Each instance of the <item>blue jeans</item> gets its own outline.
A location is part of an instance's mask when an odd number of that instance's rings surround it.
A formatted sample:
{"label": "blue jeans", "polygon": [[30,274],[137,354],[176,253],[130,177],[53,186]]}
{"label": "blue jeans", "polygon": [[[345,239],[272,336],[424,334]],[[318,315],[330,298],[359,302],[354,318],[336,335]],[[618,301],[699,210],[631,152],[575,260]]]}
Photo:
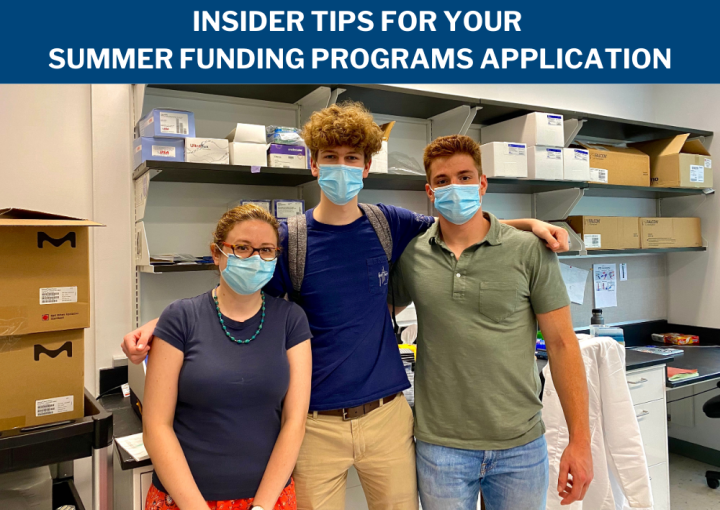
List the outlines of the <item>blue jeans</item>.
{"label": "blue jeans", "polygon": [[546,506],[546,497],[549,481],[549,467],[546,440],[542,437],[526,445],[505,450],[493,451],[464,450],[426,443],[418,440],[416,444],[416,456],[419,494],[423,510],[477,510],[479,492],[481,491],[487,510],[544,510]]}

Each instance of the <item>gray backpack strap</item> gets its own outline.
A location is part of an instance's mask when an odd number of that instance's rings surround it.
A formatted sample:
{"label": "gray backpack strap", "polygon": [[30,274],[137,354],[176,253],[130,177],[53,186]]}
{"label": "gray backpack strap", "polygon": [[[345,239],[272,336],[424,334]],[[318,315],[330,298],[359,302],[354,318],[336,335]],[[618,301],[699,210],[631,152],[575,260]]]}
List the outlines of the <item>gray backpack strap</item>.
{"label": "gray backpack strap", "polygon": [[305,214],[301,214],[296,216],[289,218],[287,222],[288,228],[288,251],[289,271],[295,297],[299,297],[301,287],[304,276],[307,247],[307,226]]}
{"label": "gray backpack strap", "polygon": [[362,210],[370,222],[385,252],[385,253],[389,263],[392,259],[393,247],[393,243],[390,228],[387,219],[381,209],[376,205],[359,203],[358,205]]}

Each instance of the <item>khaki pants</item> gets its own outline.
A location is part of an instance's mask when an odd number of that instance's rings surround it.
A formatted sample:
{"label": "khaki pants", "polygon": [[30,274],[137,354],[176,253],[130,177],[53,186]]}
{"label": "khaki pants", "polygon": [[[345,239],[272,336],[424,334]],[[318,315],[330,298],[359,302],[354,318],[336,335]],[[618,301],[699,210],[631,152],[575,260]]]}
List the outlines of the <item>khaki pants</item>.
{"label": "khaki pants", "polygon": [[298,510],[343,510],[345,505],[345,494],[348,469],[353,465],[357,470],[370,510],[418,510],[418,501],[412,412],[404,396],[400,395],[389,403],[357,419],[345,421],[340,417],[309,414],[306,426],[306,432],[294,473],[298,506]]}

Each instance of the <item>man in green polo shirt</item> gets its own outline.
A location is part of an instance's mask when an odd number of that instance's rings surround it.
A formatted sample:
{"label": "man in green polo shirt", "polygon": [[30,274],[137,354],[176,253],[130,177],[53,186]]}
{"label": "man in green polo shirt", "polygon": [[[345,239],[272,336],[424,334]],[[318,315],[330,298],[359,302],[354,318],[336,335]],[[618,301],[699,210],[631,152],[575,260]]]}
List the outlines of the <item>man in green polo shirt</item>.
{"label": "man in green polo shirt", "polygon": [[539,395],[541,387],[534,355],[538,323],[546,341],[551,369],[569,428],[570,442],[562,457],[557,489],[564,505],[582,499],[592,478],[587,386],[579,345],[571,324],[569,301],[556,258],[536,237],[500,223],[495,216],[481,210],[481,199],[489,185],[481,170],[480,147],[467,136],[454,135],[437,139],[425,149],[424,160],[427,178],[426,192],[440,214],[439,220],[410,243],[394,268],[391,280],[398,309],[414,301],[418,317],[418,357],[415,380],[415,425],[418,483],[423,510],[475,510],[480,490],[489,510],[539,510],[545,508],[549,469]]}

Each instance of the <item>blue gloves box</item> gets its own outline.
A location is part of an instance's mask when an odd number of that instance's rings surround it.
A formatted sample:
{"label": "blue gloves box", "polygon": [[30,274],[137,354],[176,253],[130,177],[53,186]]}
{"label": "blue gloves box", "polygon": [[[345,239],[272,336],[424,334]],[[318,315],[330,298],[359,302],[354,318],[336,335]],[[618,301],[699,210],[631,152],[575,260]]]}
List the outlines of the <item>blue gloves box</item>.
{"label": "blue gloves box", "polygon": [[173,109],[154,109],[138,122],[138,137],[145,137],[184,138],[195,137],[195,121],[193,112]]}
{"label": "blue gloves box", "polygon": [[185,139],[142,137],[134,140],[134,164],[136,168],[142,164],[145,160],[155,160],[178,161],[183,162],[185,159]]}

